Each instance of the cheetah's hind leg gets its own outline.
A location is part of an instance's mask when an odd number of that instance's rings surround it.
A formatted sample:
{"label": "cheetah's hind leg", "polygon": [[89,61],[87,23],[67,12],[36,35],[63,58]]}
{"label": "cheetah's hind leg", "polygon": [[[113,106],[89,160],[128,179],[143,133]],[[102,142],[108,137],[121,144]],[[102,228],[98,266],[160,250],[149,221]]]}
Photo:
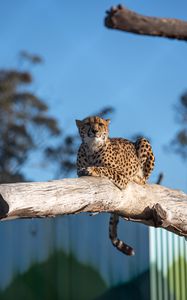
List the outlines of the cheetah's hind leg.
{"label": "cheetah's hind leg", "polygon": [[135,144],[137,155],[140,161],[140,164],[143,172],[143,176],[145,181],[147,180],[151,173],[154,168],[154,162],[155,160],[151,145],[150,145],[149,141],[144,138],[141,138],[137,140]]}

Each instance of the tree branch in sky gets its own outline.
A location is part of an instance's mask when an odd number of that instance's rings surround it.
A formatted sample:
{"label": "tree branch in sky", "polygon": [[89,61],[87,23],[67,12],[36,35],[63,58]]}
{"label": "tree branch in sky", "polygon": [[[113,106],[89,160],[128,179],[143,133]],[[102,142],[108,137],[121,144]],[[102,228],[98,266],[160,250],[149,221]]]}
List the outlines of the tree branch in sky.
{"label": "tree branch in sky", "polygon": [[107,10],[107,15],[105,19],[105,26],[112,29],[116,29],[124,31],[138,34],[142,35],[157,36],[187,41],[187,22],[178,19],[170,18],[162,18],[145,16],[132,11],[126,8],[121,5],[116,6],[118,7],[112,7],[108,12]]}

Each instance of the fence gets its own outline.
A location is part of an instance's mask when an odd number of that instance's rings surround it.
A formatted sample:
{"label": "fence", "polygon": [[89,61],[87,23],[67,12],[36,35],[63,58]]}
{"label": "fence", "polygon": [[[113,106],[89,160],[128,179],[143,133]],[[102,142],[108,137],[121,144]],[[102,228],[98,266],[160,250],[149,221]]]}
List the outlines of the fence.
{"label": "fence", "polygon": [[187,300],[187,243],[184,238],[173,234],[166,231],[167,230],[151,228],[150,231],[150,257],[151,295],[151,300]]}

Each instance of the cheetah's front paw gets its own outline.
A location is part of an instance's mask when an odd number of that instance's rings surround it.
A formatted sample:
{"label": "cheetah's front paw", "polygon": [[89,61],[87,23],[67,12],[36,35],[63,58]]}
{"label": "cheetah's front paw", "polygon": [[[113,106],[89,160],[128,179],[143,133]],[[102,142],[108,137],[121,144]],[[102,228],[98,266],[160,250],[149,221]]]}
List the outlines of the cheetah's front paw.
{"label": "cheetah's front paw", "polygon": [[78,175],[79,177],[83,176],[87,176],[87,169],[86,168],[82,168],[78,170]]}
{"label": "cheetah's front paw", "polygon": [[78,171],[78,176],[99,176],[99,175],[95,167],[86,167],[88,168],[83,168]]}

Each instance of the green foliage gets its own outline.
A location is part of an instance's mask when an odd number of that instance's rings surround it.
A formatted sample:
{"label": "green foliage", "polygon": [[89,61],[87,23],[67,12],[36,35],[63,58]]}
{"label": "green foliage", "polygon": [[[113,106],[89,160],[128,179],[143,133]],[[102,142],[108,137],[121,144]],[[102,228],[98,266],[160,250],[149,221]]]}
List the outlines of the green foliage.
{"label": "green foliage", "polygon": [[[157,263],[152,263],[151,266],[151,278],[152,276],[151,283],[151,294],[153,295],[153,299],[172,299],[177,300],[186,299],[187,294],[186,285],[187,284],[186,280],[187,262],[184,253],[184,256],[179,256],[175,258],[173,257],[172,261],[167,265],[167,269],[163,272],[163,268],[159,268]],[[169,250],[172,251],[172,249]]]}
{"label": "green foliage", "polygon": [[12,282],[5,290],[0,292],[0,300],[12,300],[16,299],[39,300],[43,299],[46,300],[103,300],[111,300],[115,299],[122,300],[126,299],[131,300],[137,299],[142,300],[150,300],[149,281],[149,271],[144,272],[126,283],[120,284],[109,289],[107,285],[102,278],[99,273],[90,266],[84,264],[77,261],[73,255],[67,255],[62,251],[57,251],[49,257],[47,261],[32,265],[29,270],[22,274],[16,275]]}
{"label": "green foliage", "polygon": [[186,294],[186,278],[187,262],[185,258],[181,256],[179,256],[177,260],[176,259],[168,269],[167,275],[168,285],[169,285],[171,294],[173,294],[175,299],[176,300],[184,299]]}
{"label": "green foliage", "polygon": [[65,255],[61,250],[53,254],[47,261],[32,265],[28,271],[23,274],[17,275],[9,286],[4,291],[0,292],[0,299],[3,300],[25,299],[30,300],[59,300],[57,299],[66,300],[90,300],[95,299],[105,291],[107,287],[106,284],[97,271],[96,271],[91,267],[78,262],[72,255]]}
{"label": "green foliage", "polygon": [[113,299],[122,300],[137,300],[135,299],[142,300],[150,300],[150,280],[149,271],[145,271],[145,272],[139,275],[128,282],[119,285],[111,288],[106,291],[105,293],[95,300],[115,300]]}

